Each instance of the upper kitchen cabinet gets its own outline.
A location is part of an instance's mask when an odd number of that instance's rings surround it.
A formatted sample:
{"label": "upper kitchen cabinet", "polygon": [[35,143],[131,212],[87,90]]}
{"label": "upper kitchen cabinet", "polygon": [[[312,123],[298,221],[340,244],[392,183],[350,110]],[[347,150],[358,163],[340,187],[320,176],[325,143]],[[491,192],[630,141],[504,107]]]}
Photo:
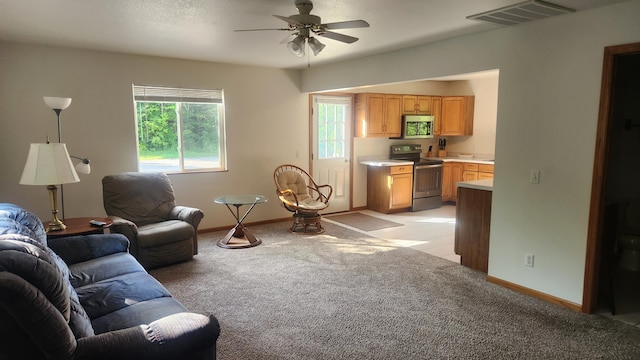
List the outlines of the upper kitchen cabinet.
{"label": "upper kitchen cabinet", "polygon": [[442,101],[442,97],[440,96],[432,96],[432,107],[433,111],[432,115],[434,116],[434,135],[440,135],[441,133],[441,122],[442,124],[441,114],[442,106],[441,108]]}
{"label": "upper kitchen cabinet", "polygon": [[403,114],[433,115],[433,104],[431,96],[415,95],[402,95],[403,107]]}
{"label": "upper kitchen cabinet", "polygon": [[360,93],[355,95],[356,121],[356,137],[401,137],[402,108],[402,95],[369,93]]}
{"label": "upper kitchen cabinet", "polygon": [[438,135],[445,136],[454,136],[473,135],[473,129],[474,101],[475,96],[443,96],[441,100],[441,105],[440,124],[436,124],[436,130],[440,130]]}

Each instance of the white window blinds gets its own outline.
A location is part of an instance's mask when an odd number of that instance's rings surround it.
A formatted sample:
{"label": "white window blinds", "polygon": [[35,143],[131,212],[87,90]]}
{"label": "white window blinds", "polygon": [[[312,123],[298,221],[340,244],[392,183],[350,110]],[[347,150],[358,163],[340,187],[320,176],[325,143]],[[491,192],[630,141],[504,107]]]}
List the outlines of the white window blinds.
{"label": "white window blinds", "polygon": [[149,86],[133,85],[133,93],[135,101],[164,102],[177,102],[200,103],[223,103],[223,90],[219,89],[195,89],[173,88]]}

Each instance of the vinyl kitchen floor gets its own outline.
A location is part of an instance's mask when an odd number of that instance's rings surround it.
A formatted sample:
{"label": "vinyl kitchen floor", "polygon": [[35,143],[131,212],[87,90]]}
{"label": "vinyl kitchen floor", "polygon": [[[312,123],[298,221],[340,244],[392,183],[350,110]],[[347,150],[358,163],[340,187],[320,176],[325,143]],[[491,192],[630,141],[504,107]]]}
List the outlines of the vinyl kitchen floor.
{"label": "vinyl kitchen floor", "polygon": [[[344,226],[353,230],[366,233],[372,236],[390,241],[398,246],[409,247],[443,258],[459,263],[461,256],[454,254],[455,214],[455,205],[445,205],[440,208],[415,212],[407,212],[392,214],[385,214],[369,210],[362,210],[358,212],[368,215],[403,224],[405,226],[400,226],[371,231],[365,231],[339,223],[333,222],[339,225]],[[324,217],[323,221],[332,221],[328,218]]]}
{"label": "vinyl kitchen floor", "polygon": [[[415,212],[407,212],[392,214],[385,214],[369,210],[362,210],[358,212],[405,225],[370,231],[365,231],[339,223],[331,221],[328,217],[323,217],[323,221],[327,221],[392,242],[398,246],[409,247],[441,258],[460,263],[460,256],[455,254],[454,249],[455,219],[455,205],[444,205],[440,208]],[[629,311],[613,316],[610,309],[604,308],[598,311],[597,314],[640,327],[640,309],[640,305],[636,305]]]}

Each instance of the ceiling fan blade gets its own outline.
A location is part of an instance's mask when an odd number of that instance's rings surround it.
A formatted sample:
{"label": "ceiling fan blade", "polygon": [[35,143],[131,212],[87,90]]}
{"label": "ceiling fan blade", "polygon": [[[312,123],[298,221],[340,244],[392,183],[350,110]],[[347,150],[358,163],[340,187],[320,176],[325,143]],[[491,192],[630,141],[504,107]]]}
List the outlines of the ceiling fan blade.
{"label": "ceiling fan blade", "polygon": [[273,16],[286,22],[293,26],[293,25],[298,26],[304,25],[298,21],[292,19],[288,17],[277,15],[273,15]]}
{"label": "ceiling fan blade", "polygon": [[297,36],[297,34],[296,33],[293,33],[289,34],[279,42],[279,44],[283,44],[288,43],[293,36]]}
{"label": "ceiling fan blade", "polygon": [[329,31],[326,31],[322,33],[317,33],[317,35],[322,36],[328,38],[346,43],[353,43],[360,39],[358,39],[358,38],[338,33]]}
{"label": "ceiling fan blade", "polygon": [[332,23],[322,24],[321,26],[327,29],[341,29],[358,28],[369,27],[369,23],[363,20],[353,20],[351,21],[334,22]]}
{"label": "ceiling fan blade", "polygon": [[239,32],[258,31],[289,31],[292,29],[286,28],[266,28],[264,29],[242,29],[234,30],[234,32]]}

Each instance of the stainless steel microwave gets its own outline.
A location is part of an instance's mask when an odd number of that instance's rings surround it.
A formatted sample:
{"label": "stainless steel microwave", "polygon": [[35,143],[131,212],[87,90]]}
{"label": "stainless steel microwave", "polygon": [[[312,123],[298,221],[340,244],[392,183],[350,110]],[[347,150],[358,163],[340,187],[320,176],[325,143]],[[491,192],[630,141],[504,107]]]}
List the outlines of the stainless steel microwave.
{"label": "stainless steel microwave", "polygon": [[432,138],[434,135],[434,116],[422,115],[404,115],[402,122],[402,138],[407,139]]}

